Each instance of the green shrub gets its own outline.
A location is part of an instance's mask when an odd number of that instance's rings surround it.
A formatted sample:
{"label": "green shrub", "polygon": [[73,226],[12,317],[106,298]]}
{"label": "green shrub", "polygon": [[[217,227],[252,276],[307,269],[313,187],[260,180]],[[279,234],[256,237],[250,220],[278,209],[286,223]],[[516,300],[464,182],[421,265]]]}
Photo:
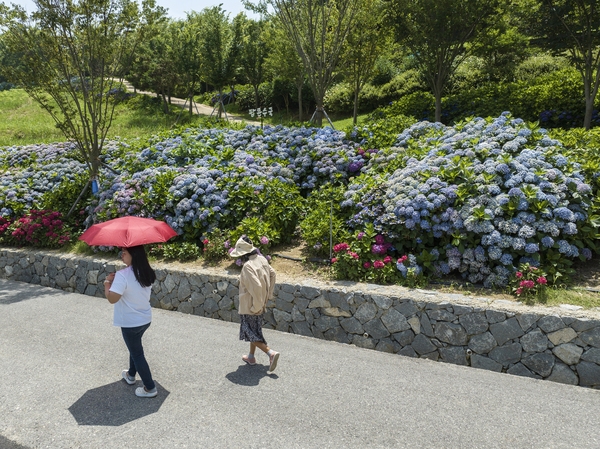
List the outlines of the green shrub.
{"label": "green shrub", "polygon": [[[362,88],[359,94],[359,98],[358,111],[362,113],[369,112],[374,110],[382,105],[386,105],[393,101],[416,92],[422,92],[423,88],[417,71],[413,70],[408,70],[397,75],[387,83],[382,85],[378,85],[374,83],[366,83]],[[324,101],[325,108],[328,112],[349,114],[353,113],[354,103],[354,94],[352,86],[348,83],[343,82],[335,85],[327,91]]]}
{"label": "green shrub", "polygon": [[87,187],[86,191],[79,201],[70,217],[67,217],[68,213],[79,197],[89,179],[89,174],[77,174],[73,180],[67,179],[53,189],[44,193],[40,203],[43,210],[51,210],[60,212],[63,218],[70,225],[76,227],[80,227],[85,216],[85,209],[90,204],[92,197],[92,190],[91,185]]}
{"label": "green shrub", "polygon": [[390,114],[392,110],[396,113],[414,117],[418,120],[428,120],[433,121],[435,109],[435,100],[432,94],[428,92],[414,92],[395,101],[390,106]]}
{"label": "green shrub", "polygon": [[330,88],[326,93],[324,100],[324,106],[326,110],[331,113],[342,113],[349,114],[353,109],[353,93],[351,87],[348,83],[338,83]]}
{"label": "green shrub", "polygon": [[422,79],[418,71],[414,69],[407,69],[397,74],[387,83],[381,86],[380,85],[381,100],[379,105],[386,105],[400,98],[413,93],[426,91],[426,88],[423,84]]}
{"label": "green shrub", "polygon": [[[382,104],[384,104],[388,102],[384,95],[382,87],[377,86],[367,83],[363,87],[359,95],[359,104],[358,110],[360,113],[369,112],[374,110]],[[350,112],[354,111],[352,108]],[[352,106],[353,109],[353,103]]]}
{"label": "green shrub", "polygon": [[345,223],[348,217],[348,213],[343,212],[340,204],[344,198],[345,187],[326,185],[311,193],[307,200],[306,214],[299,224],[302,237],[312,253],[319,255],[329,255],[330,249],[330,237],[334,243],[346,240],[350,235]]}
{"label": "green shrub", "polygon": [[[256,108],[256,104],[254,88],[249,84],[239,88],[239,92],[235,101],[241,111],[245,111]],[[274,94],[272,83],[261,83],[258,89],[259,107],[272,107]]]}
{"label": "green shrub", "polygon": [[229,233],[229,245],[233,247],[239,238],[245,235],[252,241],[254,246],[262,250],[265,250],[280,240],[280,235],[277,230],[274,229],[269,222],[257,217],[250,217],[241,221],[239,225]]}
{"label": "green shrub", "polygon": [[414,118],[399,114],[397,115],[387,115],[385,109],[379,109],[370,114],[365,125],[358,127],[353,127],[346,130],[347,136],[355,141],[360,142],[367,149],[373,148],[382,149],[388,148],[395,142],[397,135],[417,121]]}
{"label": "green shrub", "polygon": [[475,88],[482,82],[482,74],[485,68],[485,62],[482,57],[470,56],[462,63],[457,67],[447,86],[447,92],[456,93],[466,90]]}
{"label": "green shrub", "polygon": [[150,252],[151,255],[158,258],[163,258],[167,260],[188,261],[197,260],[201,254],[201,250],[195,243],[189,242],[173,242],[171,243],[165,243],[157,244],[151,247]]}
{"label": "green shrub", "polygon": [[[569,66],[544,74],[533,79],[513,82],[487,82],[476,87],[456,89],[456,92],[442,98],[442,123],[455,123],[470,117],[495,117],[505,111],[510,111],[513,116],[529,121],[538,121],[547,128],[582,126],[584,113],[583,90],[580,74],[573,68]],[[434,121],[435,101],[433,96],[430,92],[416,91],[400,97],[390,105],[377,110],[375,116],[384,109],[386,116],[401,114],[414,117],[418,120]],[[600,124],[600,118],[596,115],[595,123]],[[467,84],[475,80],[462,80]],[[561,63],[557,63],[555,67],[561,67]]]}
{"label": "green shrub", "polygon": [[[253,235],[257,236],[267,235],[274,243],[289,242],[293,237],[298,219],[304,208],[304,201],[297,186],[288,184],[275,178],[268,180],[264,180],[260,186],[257,181],[247,179],[229,189],[229,203],[232,213],[223,220],[222,227],[227,228],[239,227],[239,223],[252,218],[269,224],[269,231],[258,231]],[[238,238],[244,233],[251,237],[251,231],[245,232],[241,224],[240,231],[236,234]]]}
{"label": "green shrub", "polygon": [[545,53],[532,56],[523,61],[516,67],[514,75],[515,79],[521,81],[530,81],[546,75],[553,72],[569,68],[570,64],[566,58],[562,57],[557,57]]}
{"label": "green shrub", "polygon": [[390,82],[398,73],[398,69],[394,63],[394,62],[387,58],[383,57],[379,57],[374,65],[372,77],[371,81],[374,86],[382,86]]}
{"label": "green shrub", "polygon": [[223,232],[221,229],[216,229],[208,233],[202,238],[203,250],[203,257],[210,262],[217,262],[227,257],[228,253],[227,249],[228,249],[230,245],[228,241],[228,233]]}

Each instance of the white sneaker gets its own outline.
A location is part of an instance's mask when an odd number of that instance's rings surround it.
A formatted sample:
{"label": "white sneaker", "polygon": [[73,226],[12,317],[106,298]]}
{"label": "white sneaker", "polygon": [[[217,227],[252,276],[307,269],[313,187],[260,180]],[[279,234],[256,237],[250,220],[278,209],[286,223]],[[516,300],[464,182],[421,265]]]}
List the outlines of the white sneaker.
{"label": "white sneaker", "polygon": [[280,354],[278,353],[280,352],[275,352],[269,357],[270,363],[269,371],[271,372],[274,371],[277,365],[278,359]]}
{"label": "white sneaker", "polygon": [[148,392],[145,387],[137,387],[135,391],[136,396],[141,397],[151,398],[157,396],[157,391],[156,387]]}
{"label": "white sneaker", "polygon": [[134,385],[136,382],[135,376],[133,377],[129,376],[128,371],[129,370],[123,370],[122,373],[122,378],[130,385]]}

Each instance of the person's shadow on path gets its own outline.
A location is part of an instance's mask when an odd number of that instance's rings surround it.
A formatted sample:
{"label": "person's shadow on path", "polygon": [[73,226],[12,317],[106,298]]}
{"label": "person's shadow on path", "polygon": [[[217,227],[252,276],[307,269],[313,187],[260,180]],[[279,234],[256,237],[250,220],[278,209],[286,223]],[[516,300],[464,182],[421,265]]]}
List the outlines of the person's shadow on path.
{"label": "person's shadow on path", "polygon": [[139,380],[135,386],[131,386],[122,381],[118,381],[88,391],[69,408],[69,410],[79,425],[119,426],[140,418],[157,412],[170,393],[157,382],[158,394],[155,398],[140,398],[135,395],[135,388],[143,386]]}
{"label": "person's shadow on path", "polygon": [[244,386],[257,386],[262,378],[267,377],[277,379],[278,377],[275,373],[267,374],[269,366],[261,365],[256,365],[252,366],[245,364],[244,365],[240,365],[236,371],[229,373],[225,376],[227,379],[233,383]]}

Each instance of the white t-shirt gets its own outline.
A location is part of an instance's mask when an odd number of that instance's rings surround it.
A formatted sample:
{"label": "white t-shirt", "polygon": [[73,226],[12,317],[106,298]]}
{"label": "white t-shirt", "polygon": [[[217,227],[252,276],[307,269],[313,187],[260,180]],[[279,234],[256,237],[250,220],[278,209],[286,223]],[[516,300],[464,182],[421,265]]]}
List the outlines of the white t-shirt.
{"label": "white t-shirt", "polygon": [[151,287],[142,287],[136,279],[131,266],[116,272],[114,280],[109,290],[122,296],[118,302],[114,304],[114,317],[113,322],[114,326],[129,328],[141,326],[150,323],[152,319],[150,301]]}

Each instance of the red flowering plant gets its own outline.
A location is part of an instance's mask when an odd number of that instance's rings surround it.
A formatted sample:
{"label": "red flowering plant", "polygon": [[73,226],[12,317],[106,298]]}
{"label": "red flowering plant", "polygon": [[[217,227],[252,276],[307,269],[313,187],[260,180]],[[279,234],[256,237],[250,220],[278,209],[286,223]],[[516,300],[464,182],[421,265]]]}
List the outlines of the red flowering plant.
{"label": "red flowering plant", "polygon": [[2,241],[3,235],[8,229],[10,226],[12,222],[8,219],[0,216],[0,242]]}
{"label": "red flowering plant", "polygon": [[545,298],[547,283],[547,279],[546,274],[539,268],[528,263],[524,263],[519,266],[519,270],[515,272],[514,276],[511,280],[512,293],[518,297],[527,298],[536,298],[541,299]]}
{"label": "red flowering plant", "polygon": [[205,260],[216,263],[227,257],[228,253],[229,243],[227,233],[220,230],[217,228],[201,237],[202,254]]}
{"label": "red flowering plant", "polygon": [[[68,227],[62,219],[62,213],[48,210],[30,210],[29,213],[15,220],[0,234],[3,243],[15,245],[46,247],[50,248],[63,246],[71,240],[71,235]],[[6,224],[0,226],[0,230],[5,227]]]}
{"label": "red flowering plant", "polygon": [[337,243],[333,248],[333,256],[331,260],[333,271],[336,277],[340,279],[388,284],[397,282],[401,278],[396,266],[396,258],[392,255],[396,250],[390,243],[385,241],[385,237],[375,231],[372,225],[368,225],[364,231],[357,232],[346,242]]}
{"label": "red flowering plant", "polygon": [[[418,258],[412,254],[406,254],[397,259],[396,266],[402,277],[402,284],[408,287],[413,288],[420,287],[426,284],[427,280],[423,273],[423,268],[418,263]],[[429,255],[426,251],[423,251],[424,254]],[[420,257],[423,258],[423,253]]]}

